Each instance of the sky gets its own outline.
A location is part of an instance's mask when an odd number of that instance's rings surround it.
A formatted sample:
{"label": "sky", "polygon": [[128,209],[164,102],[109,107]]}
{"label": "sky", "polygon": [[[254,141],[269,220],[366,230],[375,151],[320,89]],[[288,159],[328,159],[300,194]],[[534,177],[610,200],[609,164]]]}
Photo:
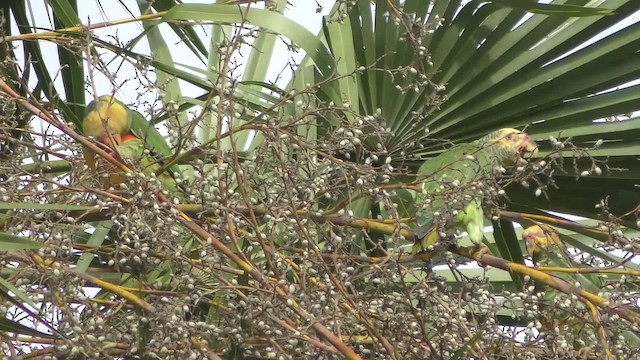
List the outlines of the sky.
{"label": "sky", "polygon": [[[126,8],[116,1],[102,1],[102,8],[94,1],[79,1],[78,6],[79,17],[84,25],[131,18],[131,13],[138,17],[140,11],[135,1],[122,1],[130,8]],[[316,13],[317,1],[293,1],[293,5],[288,6],[284,14],[294,19],[315,34],[319,31],[322,25],[322,16],[328,14],[333,4],[333,0],[318,0],[322,7],[321,13]],[[175,63],[190,66],[202,67],[202,64],[185,45],[181,44],[179,39],[169,27],[163,24],[159,27],[170,49]],[[127,43],[144,31],[140,22],[117,25],[94,30],[95,36],[105,39],[116,35],[120,42]],[[273,57],[267,79],[275,79],[276,75],[284,68],[290,57],[299,60],[305,55],[302,51],[296,54],[289,52],[283,41],[277,41],[274,53],[282,55]],[[45,30],[53,27],[50,14],[45,5],[45,1],[30,1],[30,9],[38,26]],[[126,103],[135,103],[139,84],[130,81],[124,83],[115,95]],[[41,41],[40,44],[47,60],[47,67],[55,74],[59,66],[56,48],[55,44]],[[92,75],[95,79],[95,87],[97,95],[112,93],[114,88],[107,78],[95,70]],[[118,74],[118,83],[130,78],[134,70],[130,64],[124,64],[116,60],[111,63],[110,69]],[[181,88],[184,96],[196,97],[202,94],[202,90],[182,81]],[[139,53],[150,54],[148,42],[144,40],[138,42],[132,50]],[[203,37],[203,41],[207,47],[210,33],[201,29],[200,33]],[[110,61],[117,57],[112,54],[105,53],[103,60]],[[278,85],[284,85],[290,77],[284,77],[278,81]],[[141,98],[149,101],[153,100],[154,94],[148,94]],[[213,1],[195,0],[188,2],[208,4]],[[58,76],[57,80],[58,88],[62,90],[62,81]],[[92,98],[93,94],[87,92],[87,102]],[[18,33],[14,22],[14,33]]]}

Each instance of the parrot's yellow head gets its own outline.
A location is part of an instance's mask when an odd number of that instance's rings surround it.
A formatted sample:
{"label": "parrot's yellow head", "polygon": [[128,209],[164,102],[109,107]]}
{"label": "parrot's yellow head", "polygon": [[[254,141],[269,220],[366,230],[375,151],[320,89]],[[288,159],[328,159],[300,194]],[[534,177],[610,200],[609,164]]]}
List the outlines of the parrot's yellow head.
{"label": "parrot's yellow head", "polygon": [[550,226],[542,224],[543,225],[534,225],[527,228],[523,231],[522,237],[526,244],[528,254],[534,258],[542,252],[551,250],[551,248],[559,246],[561,242],[557,234]]}
{"label": "parrot's yellow head", "polygon": [[131,125],[131,114],[125,105],[113,97],[108,95],[98,97],[97,101],[93,101],[87,105],[83,120],[83,135],[96,137],[101,142],[109,144],[109,137],[112,136],[119,143],[120,138],[129,132]]}
{"label": "parrot's yellow head", "polygon": [[537,150],[537,145],[525,132],[511,128],[504,128],[487,135],[486,140],[487,146],[495,147],[499,153],[499,157],[507,160],[513,164],[520,163],[527,153],[535,153]]}

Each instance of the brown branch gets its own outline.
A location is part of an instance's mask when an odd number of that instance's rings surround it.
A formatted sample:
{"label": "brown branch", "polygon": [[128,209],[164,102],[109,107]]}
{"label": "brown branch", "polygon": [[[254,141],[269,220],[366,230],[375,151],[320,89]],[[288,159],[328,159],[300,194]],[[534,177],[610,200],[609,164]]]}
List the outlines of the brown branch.
{"label": "brown branch", "polygon": [[[195,235],[208,244],[212,246],[241,268],[251,277],[263,286],[271,291],[285,304],[302,318],[306,321],[311,321],[311,327],[320,334],[336,348],[344,356],[348,359],[362,359],[355,352],[355,351],[341,341],[337,336],[318,321],[316,320],[292,299],[288,295],[283,288],[275,285],[266,277],[250,262],[243,259],[232,251],[221,241],[201,227],[185,214],[181,212],[178,221]],[[162,194],[158,194],[159,198],[169,205],[166,199]]]}
{"label": "brown branch", "polygon": [[477,247],[458,247],[452,249],[452,252],[464,257],[475,260],[483,264],[507,271],[529,276],[533,280],[546,285],[566,294],[572,294],[577,296],[580,301],[586,304],[590,303],[600,308],[610,310],[628,321],[633,322],[640,323],[640,314],[636,309],[632,309],[622,304],[615,304],[606,299],[579,288],[562,279],[525,265],[511,262],[493,255],[479,252]]}

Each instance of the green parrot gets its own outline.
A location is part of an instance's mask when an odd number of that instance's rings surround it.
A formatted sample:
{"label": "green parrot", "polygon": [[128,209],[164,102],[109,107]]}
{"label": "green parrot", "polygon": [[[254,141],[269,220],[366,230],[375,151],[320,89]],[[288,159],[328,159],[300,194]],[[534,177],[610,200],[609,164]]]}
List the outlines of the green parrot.
{"label": "green parrot", "polygon": [[[581,268],[586,268],[587,266],[576,261],[568,254],[564,245],[556,231],[546,224],[530,226],[524,230],[522,235],[527,247],[527,251],[537,266],[546,267]],[[555,273],[553,275],[564,280],[571,284],[580,283],[582,288],[587,291],[596,294],[601,290],[602,282],[596,274]]]}
{"label": "green parrot", "polygon": [[110,134],[119,144],[121,136],[128,133],[131,127],[132,119],[130,111],[122,102],[111,96],[107,95],[99,96],[97,100],[92,101],[86,106],[82,125],[84,135],[96,137],[100,141],[104,143]]}
{"label": "green parrot", "polygon": [[[102,95],[95,101],[90,102],[86,107],[82,125],[84,135],[94,137],[113,152],[118,154],[124,160],[137,163],[145,175],[150,175],[162,167],[161,157],[157,156],[152,145],[140,139],[132,125],[134,115],[139,115],[143,120],[138,122],[145,122],[144,118],[130,109],[120,101],[110,95]],[[96,161],[94,153],[85,147],[84,151],[85,161],[91,170],[110,174],[102,184],[107,188],[124,182],[125,178],[121,171],[101,160]],[[179,193],[179,187],[172,171],[168,170],[157,176],[164,189],[173,194]]]}
{"label": "green parrot", "polygon": [[[95,137],[100,142],[112,148],[121,143],[121,138],[130,131],[132,120],[132,115],[128,108],[121,102],[108,94],[98,97],[97,101],[92,101],[86,106],[82,125],[83,135]],[[92,171],[96,171],[96,164],[95,153],[87,148],[83,148],[84,159],[88,166]]]}
{"label": "green parrot", "polygon": [[[139,167],[143,174],[149,176],[153,174],[161,168],[163,164],[162,158],[156,154],[153,150],[149,150],[144,141],[131,132],[122,136],[120,145],[116,148],[117,152],[122,159]],[[156,175],[164,190],[174,195],[184,192],[184,188],[179,185],[174,174],[170,168],[168,170]],[[125,181],[125,177],[121,172],[117,171],[111,173],[109,181],[111,186],[120,184]]]}
{"label": "green parrot", "polygon": [[526,161],[522,158],[528,152],[533,152],[538,148],[527,134],[516,129],[504,128],[493,132],[473,142],[455,145],[438,156],[425,162],[417,171],[417,178],[421,184],[422,192],[416,197],[416,203],[419,208],[416,215],[417,226],[413,229],[416,239],[412,251],[425,259],[430,259],[432,255],[426,251],[433,250],[433,246],[447,237],[447,233],[466,231],[473,242],[479,244],[484,238],[483,231],[484,214],[481,206],[483,182],[488,179],[495,179],[505,166],[510,166]]}
{"label": "green parrot", "polygon": [[[523,232],[522,237],[527,247],[527,251],[537,266],[543,267],[588,268],[588,266],[574,260],[567,251],[557,232],[547,224],[529,226]],[[564,280],[573,285],[579,282],[581,289],[597,295],[605,284],[597,274],[582,274],[558,272],[553,275]],[[557,311],[547,326],[552,332],[558,326],[577,335],[583,334],[582,338],[589,335],[589,331],[585,332],[584,319],[580,317],[571,318],[568,312]],[[554,289],[546,289],[539,305],[549,313],[558,300],[566,295]],[[629,343],[640,347],[640,337],[633,332],[625,330],[621,334]],[[575,344],[578,349],[586,345],[591,348],[596,343]],[[580,304],[575,309],[584,309],[584,305]],[[542,286],[536,286],[538,292],[543,290]]]}

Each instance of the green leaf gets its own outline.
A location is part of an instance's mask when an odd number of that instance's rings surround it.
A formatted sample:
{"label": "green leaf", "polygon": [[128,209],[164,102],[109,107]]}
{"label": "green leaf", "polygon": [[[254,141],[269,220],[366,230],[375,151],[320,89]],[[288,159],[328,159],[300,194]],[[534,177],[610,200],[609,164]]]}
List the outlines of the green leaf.
{"label": "green leaf", "polygon": [[48,3],[54,11],[54,15],[56,20],[64,27],[71,27],[75,26],[80,23],[77,14],[77,7],[75,1],[63,0],[47,0]]}
{"label": "green leaf", "polygon": [[38,249],[44,246],[44,244],[39,242],[34,241],[24,237],[18,236],[3,232],[0,232],[0,251],[13,251],[31,249]]}
{"label": "green leaf", "polygon": [[[171,28],[184,44],[186,44],[193,53],[202,60],[202,56],[207,57],[208,53],[206,47],[195,30],[189,26],[182,26],[179,24],[170,24]],[[174,0],[160,0],[150,3],[157,12],[167,11],[178,4],[178,2]]]}
{"label": "green leaf", "polygon": [[555,15],[573,17],[597,16],[608,15],[615,13],[615,9],[597,8],[572,5],[563,5],[540,3],[529,0],[488,0],[494,3],[513,8],[525,10],[532,13],[548,15]]}
{"label": "green leaf", "polygon": [[[98,222],[95,226],[95,230],[91,235],[86,243],[87,246],[96,247],[101,246],[106,239],[111,229],[114,225],[114,222],[110,220]],[[92,252],[86,252],[81,255],[76,264],[76,271],[81,272],[86,272],[92,261],[94,260],[95,256]]]}
{"label": "green leaf", "polygon": [[416,210],[415,205],[415,200],[411,192],[403,189],[399,189],[394,191],[391,199],[394,204],[397,204],[397,208],[398,216],[402,218],[406,218],[414,216]]}
{"label": "green leaf", "polygon": [[329,51],[318,38],[301,25],[278,13],[262,9],[238,7],[234,5],[202,4],[184,4],[173,7],[162,19],[166,21],[182,20],[209,21],[224,23],[246,23],[256,25],[287,37],[305,50],[314,61],[318,69],[325,79],[331,76],[336,69],[335,62]]}
{"label": "green leaf", "polygon": [[0,297],[6,300],[21,310],[35,320],[36,320],[42,325],[48,328],[57,335],[62,335],[45,320],[35,312],[24,305],[27,304],[33,309],[37,309],[36,304],[30,299],[26,293],[1,277],[0,278]]}
{"label": "green leaf", "polygon": [[[172,54],[159,28],[156,23],[148,21],[143,21],[144,26],[151,51],[151,56],[156,62],[161,63],[168,67],[175,67]],[[181,92],[178,80],[169,74],[159,71],[156,74],[158,83],[163,85],[162,99],[165,105],[174,104],[177,106],[177,101],[181,96]],[[187,128],[188,121],[186,113],[178,113],[177,120],[179,128]],[[138,3],[141,13],[145,11],[146,4],[142,3]]]}
{"label": "green leaf", "polygon": [[5,333],[12,333],[18,335],[32,336],[42,338],[52,338],[53,336],[49,334],[41,332],[23,325],[18,322],[2,317],[0,317],[0,332]]}
{"label": "green leaf", "polygon": [[[85,84],[83,60],[81,56],[62,45],[58,45],[58,56],[61,64],[65,64],[60,69],[64,85],[64,89],[66,96],[66,102],[77,118],[82,118],[83,114],[83,105],[85,102]],[[48,2],[53,9],[56,29],[72,27],[80,23],[77,13],[77,5],[75,0],[49,0]]]}
{"label": "green leaf", "polygon": [[66,204],[46,203],[30,203],[12,202],[7,203],[0,203],[0,210],[14,210],[19,209],[38,210],[61,211],[76,211],[93,210],[97,208],[95,206],[79,205]]}
{"label": "green leaf", "polygon": [[475,335],[468,340],[463,346],[454,353],[450,359],[455,360],[468,358],[467,354],[472,346],[477,343],[480,339],[482,335],[482,332],[478,331]]}
{"label": "green leaf", "polygon": [[[513,226],[513,222],[501,219],[497,221],[493,221],[494,235],[496,245],[502,258],[509,261],[524,264],[524,260],[519,243],[519,241]],[[521,289],[525,285],[521,274],[511,273],[512,279],[517,288]]]}

